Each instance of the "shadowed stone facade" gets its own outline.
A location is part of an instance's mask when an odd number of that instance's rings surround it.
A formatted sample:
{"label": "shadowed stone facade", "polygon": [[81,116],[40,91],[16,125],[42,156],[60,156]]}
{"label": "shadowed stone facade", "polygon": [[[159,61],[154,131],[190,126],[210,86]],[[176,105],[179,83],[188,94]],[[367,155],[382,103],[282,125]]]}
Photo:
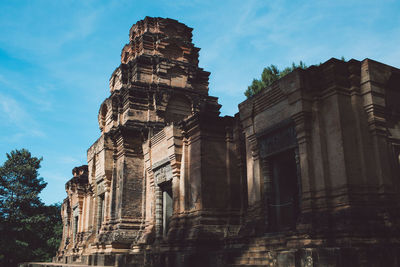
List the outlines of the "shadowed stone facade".
{"label": "shadowed stone facade", "polygon": [[101,136],[87,151],[88,164],[73,169],[73,178],[66,183],[67,196],[62,206],[64,230],[60,248],[54,262],[60,265],[67,264],[113,266],[391,266],[399,266],[400,257],[400,70],[368,59],[344,61],[332,59],[320,65],[294,71],[239,105],[239,112],[233,117],[220,117],[218,99],[208,95],[208,73],[198,67],[198,49],[192,43],[192,29],[172,19],[146,17],[131,27],[129,43],[122,49],[121,64],[113,73],[110,80],[110,95],[101,105],[98,117]]}

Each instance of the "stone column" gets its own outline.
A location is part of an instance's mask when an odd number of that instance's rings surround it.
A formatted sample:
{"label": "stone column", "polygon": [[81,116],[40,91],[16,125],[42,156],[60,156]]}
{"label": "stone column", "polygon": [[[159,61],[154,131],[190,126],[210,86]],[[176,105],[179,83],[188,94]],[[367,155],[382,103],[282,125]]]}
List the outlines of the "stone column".
{"label": "stone column", "polygon": [[171,182],[172,182],[172,186],[173,204],[173,213],[175,214],[179,212],[180,208],[180,181],[179,176],[175,175],[174,175]]}
{"label": "stone column", "polygon": [[110,190],[111,189],[107,188],[104,194],[104,213],[103,220],[104,222],[108,222],[110,218]]}
{"label": "stone column", "polygon": [[116,215],[116,199],[117,181],[117,171],[115,167],[114,166],[113,171],[111,184],[111,188],[110,211],[110,219],[113,220],[115,219]]}
{"label": "stone column", "polygon": [[187,187],[186,180],[187,182],[188,162],[188,148],[187,139],[183,137],[182,144],[182,150],[181,167],[179,183],[179,193],[180,191],[179,198],[179,203],[180,201],[179,208],[179,212],[182,212],[186,210],[187,206]]}
{"label": "stone column", "polygon": [[88,228],[92,233],[94,229],[94,218],[95,214],[94,201],[94,196],[93,192],[90,192],[88,197],[89,199],[89,212],[88,217],[89,215],[89,220],[88,224],[89,226]]}
{"label": "stone column", "polygon": [[79,205],[78,207],[79,211],[78,220],[78,234],[77,232],[78,242],[82,241],[81,240],[81,235],[82,237],[81,233],[83,232],[83,221],[84,223],[83,208],[82,201],[79,201]]}
{"label": "stone column", "polygon": [[104,195],[97,195],[97,229],[97,233],[101,232],[100,231],[103,220],[104,208]]}
{"label": "stone column", "polygon": [[80,199],[80,230],[79,232],[84,232],[85,230],[85,223],[86,213],[85,200],[85,196],[81,196],[83,197]]}
{"label": "stone column", "polygon": [[258,143],[255,134],[251,134],[253,135],[248,136],[248,142],[249,146],[247,147],[251,150],[248,153],[250,152],[252,164],[251,163],[252,170],[250,174],[250,178],[248,175],[249,191],[249,204],[252,205],[256,204],[257,206],[261,200],[261,193],[260,168],[259,151],[258,147]]}
{"label": "stone column", "polygon": [[156,238],[158,239],[162,237],[162,222],[163,208],[162,197],[163,197],[161,188],[157,185],[155,185],[155,205],[156,203],[155,212],[156,223],[155,221]]}

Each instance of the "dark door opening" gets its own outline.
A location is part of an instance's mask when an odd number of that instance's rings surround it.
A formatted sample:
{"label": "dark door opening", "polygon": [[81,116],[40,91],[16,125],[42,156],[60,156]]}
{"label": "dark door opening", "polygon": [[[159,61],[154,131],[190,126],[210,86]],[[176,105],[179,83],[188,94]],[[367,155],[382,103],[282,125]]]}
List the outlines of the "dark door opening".
{"label": "dark door opening", "polygon": [[271,157],[271,171],[272,179],[270,200],[269,207],[270,229],[275,231],[292,229],[295,227],[299,209],[299,183],[297,175],[297,169],[294,150],[290,150]]}

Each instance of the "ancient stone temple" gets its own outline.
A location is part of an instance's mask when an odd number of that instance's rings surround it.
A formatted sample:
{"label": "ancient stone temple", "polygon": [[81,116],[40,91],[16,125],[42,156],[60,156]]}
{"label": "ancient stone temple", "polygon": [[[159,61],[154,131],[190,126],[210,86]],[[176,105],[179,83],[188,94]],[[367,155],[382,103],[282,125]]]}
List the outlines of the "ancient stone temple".
{"label": "ancient stone temple", "polygon": [[219,117],[219,105],[216,98],[208,95],[208,79],[209,73],[198,67],[198,48],[192,44],[192,29],[174,20],[148,17],[132,26],[129,35],[130,41],[122,50],[121,63],[112,74],[110,81],[110,96],[101,104],[98,118],[101,134],[97,141],[87,150],[88,164],[74,169],[72,179],[66,184],[67,196],[62,207],[64,230],[63,239],[56,262],[111,265],[122,260],[136,262],[137,258],[143,258],[143,250],[154,254],[154,261],[171,261],[152,249],[164,247],[171,241],[175,244],[195,247],[200,240],[220,239],[236,235],[239,230],[242,206],[241,177],[239,173],[235,126],[236,122],[232,117]]}
{"label": "ancient stone temple", "polygon": [[192,29],[172,19],[146,17],[131,27],[128,44],[122,50],[120,66],[113,72],[110,81],[110,96],[101,104],[98,117],[101,135],[87,151],[88,164],[73,169],[73,177],[66,184],[67,197],[62,205],[63,237],[55,262],[61,264],[116,266],[395,266],[400,265],[400,70],[369,59],[344,61],[332,59],[320,65],[294,71],[239,105],[239,112],[233,117],[220,117],[217,98],[208,95],[208,72],[198,67],[198,48],[192,44]]}

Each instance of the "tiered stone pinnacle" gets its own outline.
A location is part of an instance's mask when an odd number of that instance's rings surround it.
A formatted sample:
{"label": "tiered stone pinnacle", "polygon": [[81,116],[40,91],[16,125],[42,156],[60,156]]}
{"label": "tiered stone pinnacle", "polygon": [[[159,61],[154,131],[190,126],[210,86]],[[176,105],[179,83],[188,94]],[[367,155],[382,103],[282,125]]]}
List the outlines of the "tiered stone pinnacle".
{"label": "tiered stone pinnacle", "polygon": [[121,66],[116,69],[110,80],[110,91],[119,90],[122,86],[127,85],[131,82],[138,82],[171,86],[195,90],[204,94],[208,94],[208,81],[209,73],[198,67],[199,48],[195,47],[192,41],[192,28],[172,19],[154,18],[147,17],[133,25],[130,31],[130,42],[124,46],[121,55]]}
{"label": "tiered stone pinnacle", "polygon": [[110,79],[110,86],[111,96],[105,100],[101,106],[98,119],[100,128],[104,133],[125,125],[131,129],[138,129],[145,133],[151,128],[156,132],[169,123],[177,122],[188,116],[200,111],[204,111],[219,114],[219,105],[216,98],[208,96],[208,78],[210,73],[198,67],[199,48],[195,47],[192,41],[192,28],[171,19],[155,18],[147,17],[132,26],[129,36],[130,42],[124,46],[121,56],[121,64],[113,73]]}

